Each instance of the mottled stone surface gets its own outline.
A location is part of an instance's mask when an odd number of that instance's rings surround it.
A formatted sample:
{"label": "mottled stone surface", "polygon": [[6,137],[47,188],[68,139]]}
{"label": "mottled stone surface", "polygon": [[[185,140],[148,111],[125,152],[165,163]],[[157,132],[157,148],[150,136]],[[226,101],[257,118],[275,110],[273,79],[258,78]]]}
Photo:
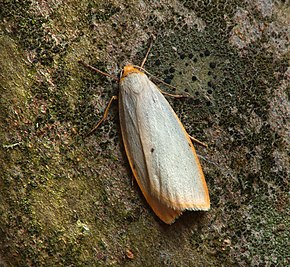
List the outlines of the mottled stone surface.
{"label": "mottled stone surface", "polygon": [[[290,119],[289,96],[289,41],[290,9],[288,1],[253,0],[247,1],[61,1],[9,1],[5,0],[0,3],[0,141],[0,168],[2,172],[0,183],[0,266],[286,266],[289,240],[289,131]],[[115,76],[126,63],[140,64],[145,54],[152,34],[155,39],[145,67],[151,73],[177,88],[176,93],[189,93],[191,98],[169,100],[189,133],[209,145],[208,150],[196,145],[209,187],[212,205],[210,212],[186,212],[171,226],[164,225],[151,211],[133,179],[121,140],[117,104],[113,105],[108,119],[96,133],[84,138],[101,117],[110,97],[118,92],[116,83],[84,68],[78,61],[82,60]],[[173,93],[171,89],[161,84],[162,90]]]}

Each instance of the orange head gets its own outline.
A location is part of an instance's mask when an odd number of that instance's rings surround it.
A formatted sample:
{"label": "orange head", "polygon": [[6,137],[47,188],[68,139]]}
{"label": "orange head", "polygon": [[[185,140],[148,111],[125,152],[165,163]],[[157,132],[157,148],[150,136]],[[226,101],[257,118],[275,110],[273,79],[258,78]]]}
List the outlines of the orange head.
{"label": "orange head", "polygon": [[126,77],[131,73],[140,73],[144,74],[143,73],[132,65],[126,65],[123,70],[121,74],[121,79],[125,78]]}

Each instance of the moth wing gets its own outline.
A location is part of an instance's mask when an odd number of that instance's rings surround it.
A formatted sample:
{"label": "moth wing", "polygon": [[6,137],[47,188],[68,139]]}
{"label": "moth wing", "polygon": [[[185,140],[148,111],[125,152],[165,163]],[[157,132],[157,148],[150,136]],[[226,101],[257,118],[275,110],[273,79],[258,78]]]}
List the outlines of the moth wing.
{"label": "moth wing", "polygon": [[119,103],[121,128],[125,147],[133,173],[146,199],[156,214],[160,217],[153,207],[157,203],[180,213],[177,216],[185,209],[206,210],[209,208],[209,196],[205,180],[197,157],[193,146],[188,136],[181,123],[167,101],[154,84],[150,81],[146,75],[138,73],[134,73],[125,78],[120,84],[120,98]]}

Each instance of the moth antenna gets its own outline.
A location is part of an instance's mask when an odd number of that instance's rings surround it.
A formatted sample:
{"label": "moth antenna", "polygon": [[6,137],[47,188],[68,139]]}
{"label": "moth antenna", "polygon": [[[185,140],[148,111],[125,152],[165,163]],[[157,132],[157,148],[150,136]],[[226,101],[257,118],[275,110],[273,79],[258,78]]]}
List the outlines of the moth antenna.
{"label": "moth antenna", "polygon": [[141,68],[143,68],[143,66],[144,66],[149,54],[153,44],[153,37],[151,37],[151,38],[147,52],[141,64]]}

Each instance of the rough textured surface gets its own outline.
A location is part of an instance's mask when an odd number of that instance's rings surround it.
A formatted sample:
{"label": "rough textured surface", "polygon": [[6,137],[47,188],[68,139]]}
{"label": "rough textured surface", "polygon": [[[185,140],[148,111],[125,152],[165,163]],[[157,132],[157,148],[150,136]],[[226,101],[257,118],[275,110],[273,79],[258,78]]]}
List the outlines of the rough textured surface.
{"label": "rough textured surface", "polygon": [[[0,103],[1,143],[0,161],[2,173],[0,181],[0,266],[234,266],[284,266],[288,264],[289,224],[289,122],[289,37],[290,9],[288,1],[253,0],[235,1],[69,1],[52,0],[14,1],[3,0],[0,4],[0,81],[1,99]],[[127,62],[140,63],[145,54],[151,34],[156,37],[146,65],[147,70],[178,88],[177,92],[188,92],[194,98],[169,100],[190,134],[209,144],[208,150],[196,146],[201,157],[211,196],[212,208],[209,212],[186,212],[173,226],[166,226],[156,218],[146,203],[133,179],[121,141],[116,105],[112,108],[108,119],[97,132],[87,138],[82,138],[99,120],[110,97],[118,91],[113,81],[85,69],[77,61],[82,60],[110,73],[116,75]],[[159,86],[165,91],[171,91],[167,87]]]}

